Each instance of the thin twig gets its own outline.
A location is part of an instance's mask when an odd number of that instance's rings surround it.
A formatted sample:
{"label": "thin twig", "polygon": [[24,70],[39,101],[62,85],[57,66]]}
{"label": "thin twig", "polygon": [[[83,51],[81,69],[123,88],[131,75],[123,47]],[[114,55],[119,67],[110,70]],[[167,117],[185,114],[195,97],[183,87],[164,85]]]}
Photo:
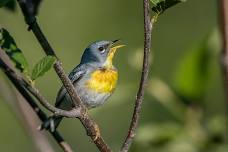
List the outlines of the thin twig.
{"label": "thin twig", "polygon": [[19,77],[17,77],[19,82],[21,82],[26,89],[33,95],[35,96],[33,97],[36,97],[39,102],[47,109],[52,112],[56,115],[65,116],[63,117],[73,118],[80,117],[81,115],[81,110],[79,106],[76,110],[76,108],[72,108],[74,109],[68,111],[57,108],[50,104],[47,100],[47,99],[42,96],[42,94],[40,94],[39,90],[25,81],[23,78]]}
{"label": "thin twig", "polygon": [[[53,152],[55,151],[53,147],[50,143],[49,140],[46,135],[45,135],[41,132],[37,131],[37,129],[36,129],[40,122],[39,118],[35,115],[33,110],[30,106],[17,90],[10,84],[10,82],[5,81],[5,77],[4,79],[0,79],[0,88],[1,92],[0,93],[4,100],[9,106],[13,111],[21,124],[22,124],[23,128],[26,132],[25,133],[29,135],[31,138],[37,151],[44,152],[44,151]],[[12,68],[13,66],[12,62],[10,60],[6,54],[1,51],[0,50],[0,55],[4,60],[4,61],[8,66]]]}
{"label": "thin twig", "polygon": [[53,49],[47,40],[40,28],[38,24],[34,15],[29,12],[29,7],[30,7],[28,3],[26,3],[26,0],[17,0],[22,11],[26,22],[29,27],[28,29],[32,31],[39,42],[41,46],[46,54],[47,55],[54,56],[57,58],[57,62],[54,64],[54,68],[56,72],[61,80],[63,84],[70,96],[75,106],[76,107],[80,106],[84,108],[82,109],[85,109],[85,107],[82,103],[80,99],[76,93],[73,85],[70,81],[68,77],[66,75],[62,67],[62,64],[56,55]]}
{"label": "thin twig", "polygon": [[[45,108],[52,112],[56,115],[60,115],[66,117],[73,118],[81,116],[81,110],[79,106],[77,109],[73,108],[72,110],[68,111],[57,108],[50,104],[46,98],[42,96],[37,88],[29,83],[24,79],[20,76],[15,73],[8,65],[8,64],[5,63],[5,67],[8,68],[9,72],[11,72],[11,75],[14,76],[14,80],[15,79],[24,87],[42,104]],[[0,50],[1,51],[0,54],[3,55],[4,55],[4,52]],[[3,61],[2,57],[0,57],[2,61]]]}
{"label": "thin twig", "polygon": [[22,116],[24,120],[25,127],[25,131],[29,134],[32,140],[35,145],[36,149],[41,152],[47,151],[50,152],[55,152],[54,146],[50,144],[50,140],[46,137],[48,136],[39,131],[37,131],[37,127],[40,123],[40,122],[39,118],[35,115],[33,110],[30,106],[22,96],[15,88],[11,88],[11,92],[16,95],[16,100],[12,101],[15,102],[17,108],[19,109],[20,113],[19,115],[23,115]]}
{"label": "thin twig", "polygon": [[142,71],[140,84],[139,87],[136,98],[134,111],[131,122],[129,130],[126,138],[122,146],[120,151],[123,152],[128,152],[131,145],[136,134],[136,129],[138,125],[141,109],[142,102],[143,100],[144,92],[148,76],[149,72],[149,67],[150,69],[149,62],[149,56],[151,45],[151,34],[153,23],[151,23],[150,8],[149,4],[149,0],[143,0],[144,16],[144,54]]}
{"label": "thin twig", "polygon": [[54,68],[71,98],[74,104],[76,109],[80,107],[81,115],[77,118],[79,118],[86,130],[88,135],[89,135],[98,148],[101,152],[110,152],[111,150],[100,135],[98,136],[99,129],[97,124],[91,119],[87,112],[87,109],[81,101],[76,92],[73,85],[69,79],[66,75],[64,71],[60,61],[57,57],[54,51],[47,40],[40,28],[36,20],[35,16],[31,13],[29,11],[29,7],[25,0],[17,0],[19,4],[25,18],[25,20],[29,27],[29,29],[33,31],[33,32],[40,44],[47,55],[51,55],[56,57],[58,61],[54,64]]}
{"label": "thin twig", "polygon": [[[17,81],[21,79],[20,78],[7,64],[3,61],[1,57],[0,58],[0,68],[4,71],[6,75],[13,84],[20,94],[25,98],[28,103],[32,108],[37,115],[41,121],[43,121],[47,120],[47,116],[46,115],[40,108],[36,103],[33,98],[27,91],[22,81]],[[64,151],[65,152],[73,152],[73,151],[69,145],[70,144],[66,143],[57,130],[54,132],[49,131],[49,132]]]}
{"label": "thin twig", "polygon": [[[225,95],[226,99],[225,104],[226,116],[228,116],[228,1],[226,0],[220,0],[219,8],[218,9],[220,12],[220,20],[221,27],[222,41],[223,47],[221,53],[221,66],[223,74],[223,79],[225,91]],[[227,144],[228,142],[228,119],[226,119],[226,130],[225,137]]]}

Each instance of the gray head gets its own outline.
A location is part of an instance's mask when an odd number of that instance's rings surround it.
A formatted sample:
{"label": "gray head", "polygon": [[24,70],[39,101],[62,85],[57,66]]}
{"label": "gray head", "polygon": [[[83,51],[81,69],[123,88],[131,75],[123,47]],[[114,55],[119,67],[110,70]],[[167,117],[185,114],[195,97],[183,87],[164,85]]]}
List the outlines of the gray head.
{"label": "gray head", "polygon": [[82,56],[81,60],[81,64],[88,63],[98,63],[103,64],[105,63],[109,55],[111,54],[115,55],[112,53],[111,52],[112,48],[114,48],[115,47],[111,47],[119,40],[110,41],[104,40],[101,41],[98,41],[91,44],[86,48]]}

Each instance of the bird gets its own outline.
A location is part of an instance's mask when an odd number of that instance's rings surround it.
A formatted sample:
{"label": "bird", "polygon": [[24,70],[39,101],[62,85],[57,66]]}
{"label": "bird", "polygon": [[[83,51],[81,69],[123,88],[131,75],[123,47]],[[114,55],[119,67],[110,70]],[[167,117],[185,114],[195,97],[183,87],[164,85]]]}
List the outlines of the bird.
{"label": "bird", "polygon": [[[117,45],[115,44],[121,40],[117,39],[112,41],[106,40],[97,41],[91,44],[85,49],[83,54],[82,54],[80,63],[71,71],[68,77],[71,81],[75,88],[76,92],[80,99],[83,104],[89,109],[95,108],[100,106],[104,104],[107,100],[113,93],[116,87],[118,78],[118,72],[117,68],[113,64],[113,59],[117,49],[118,49],[126,45]],[[65,110],[71,110],[74,106],[72,101],[64,86],[62,86],[58,92],[55,105],[58,108]],[[46,121],[43,122],[39,128],[41,130],[46,129],[46,130],[50,129],[53,133],[59,125],[63,117],[61,116],[56,116],[54,115],[49,117]]]}

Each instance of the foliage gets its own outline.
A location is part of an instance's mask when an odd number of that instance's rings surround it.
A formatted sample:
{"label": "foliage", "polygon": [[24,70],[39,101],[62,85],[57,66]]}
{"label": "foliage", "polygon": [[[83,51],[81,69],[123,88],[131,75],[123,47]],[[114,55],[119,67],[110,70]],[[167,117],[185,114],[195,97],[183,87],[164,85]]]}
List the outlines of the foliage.
{"label": "foliage", "polygon": [[35,80],[39,77],[43,75],[48,71],[50,70],[56,60],[56,58],[52,56],[47,56],[43,58],[42,58],[35,66],[32,71],[31,79],[34,80]]}
{"label": "foliage", "polygon": [[12,0],[0,0],[0,7],[2,7],[6,5],[7,3],[11,1]]}
{"label": "foliage", "polygon": [[[168,110],[171,115],[184,117],[181,119],[176,119],[173,121],[146,123],[139,128],[136,143],[133,148],[133,152],[142,151],[152,151],[161,152],[165,151],[170,152],[179,152],[186,151],[190,152],[201,151],[208,151],[212,152],[217,151],[223,152],[227,151],[227,146],[224,139],[224,132],[226,129],[226,121],[224,116],[220,114],[211,116],[210,118],[206,117],[201,103],[204,102],[205,92],[208,91],[208,86],[211,81],[211,75],[213,68],[212,62],[216,57],[215,53],[219,48],[219,40],[216,33],[213,33],[186,52],[183,57],[181,57],[176,67],[174,80],[172,84],[175,87],[169,87],[169,85],[157,78],[153,78],[149,84],[148,93],[161,103],[164,108]],[[187,102],[195,104],[182,104]],[[181,113],[176,114],[179,110]],[[207,122],[203,119],[207,118]]]}
{"label": "foliage", "polygon": [[11,60],[15,63],[15,67],[21,71],[21,72],[26,73],[30,70],[29,69],[28,63],[22,52],[17,46],[14,40],[7,30],[6,31],[3,27],[1,30],[0,28],[0,45],[3,50],[4,50]]}
{"label": "foliage", "polygon": [[184,2],[187,0],[150,0],[152,4],[151,9],[155,14],[152,18],[152,22],[156,22],[158,17],[168,9],[182,2]]}
{"label": "foliage", "polygon": [[[174,68],[174,80],[170,77],[164,80],[159,77],[158,79],[163,84],[152,81],[148,85],[148,92],[144,106],[141,124],[136,136],[136,140],[131,151],[136,152],[142,151],[147,152],[153,151],[154,152],[194,152],[198,151],[217,152],[223,152],[228,151],[223,138],[224,134],[226,117],[223,117],[222,110],[214,107],[218,106],[223,107],[223,97],[219,96],[221,91],[219,83],[219,77],[214,78],[211,74],[211,70],[215,70],[214,65],[210,64],[212,60],[217,60],[214,52],[210,52],[207,39],[205,39],[189,49],[178,52],[184,56],[172,58],[178,64]],[[102,110],[111,113],[116,113],[117,116],[111,117],[107,114],[100,123],[111,131],[107,132],[105,136],[114,136],[115,139],[119,139],[120,133],[118,127],[122,127],[118,124],[129,125],[123,114],[128,114],[129,107],[126,105],[132,105],[132,103],[127,103],[130,97],[134,95],[133,86],[136,85],[137,73],[133,73],[134,70],[138,72],[136,68],[141,64],[140,60],[141,56],[137,59],[132,60],[133,51],[134,47],[142,47],[141,43],[140,46],[132,46],[127,53],[130,61],[137,64],[128,69],[124,69],[126,65],[124,53],[116,58],[119,62],[120,78],[127,78],[127,80],[122,79],[114,95],[111,100],[120,101],[118,107],[115,102],[110,102],[109,106],[105,106],[99,110],[95,110],[94,114],[102,116]],[[165,71],[173,66],[167,66],[166,57],[173,53],[177,54],[178,49],[168,50],[162,50],[162,45],[170,45],[174,46],[184,42],[191,46],[191,40],[195,39],[196,34],[188,34],[193,31],[188,29],[184,35],[187,39],[174,35],[169,31],[174,31],[178,34],[183,31],[178,29],[181,25],[184,29],[186,24],[182,24],[186,20],[179,19],[172,21],[175,26],[172,30],[168,25],[164,25],[163,29],[167,32],[166,35],[172,35],[175,42],[171,41],[166,41],[163,34],[155,35],[155,50],[157,44],[159,53],[155,52],[155,64],[151,74],[157,77],[162,73],[172,75]],[[77,47],[75,44],[71,45],[70,42],[75,42],[75,37],[69,36],[64,33],[82,36],[92,35],[90,30],[81,30],[81,26],[72,30],[66,27],[67,18],[61,25],[65,29],[60,31],[59,35],[66,38],[69,43],[62,45],[57,44],[57,48],[64,47],[59,49],[73,51],[69,53],[62,52],[61,58],[69,59],[67,64],[71,65],[77,62],[76,59],[68,54],[75,54],[75,56],[80,56],[79,51],[74,51],[79,49],[86,43],[83,36],[83,42],[79,41]],[[181,2],[177,0],[151,0],[152,7],[151,10],[156,16],[162,14],[171,8],[177,5]],[[128,24],[122,29],[110,31],[111,36],[119,32],[126,33],[128,42],[136,42],[138,38],[130,32],[126,32],[127,29],[138,32],[140,22],[134,22],[142,19],[134,15],[131,23],[135,23],[134,26]],[[78,151],[96,151],[88,148],[88,145],[80,134],[76,137],[70,130],[81,129],[72,124],[62,126],[68,131],[72,139],[76,140],[80,138],[80,143],[85,149]],[[194,32],[204,31],[203,28],[209,28],[215,19],[211,14],[213,6],[206,8],[211,19],[201,24],[195,28]],[[46,59],[41,59],[35,66],[30,75],[36,75],[43,76],[39,73],[45,73],[45,67],[53,65],[52,61],[45,61],[49,65],[43,65],[43,69],[37,66]],[[18,127],[13,127],[5,122],[13,120],[2,115],[3,132],[8,133],[12,129],[17,131]],[[40,88],[45,90],[49,98],[51,98],[56,95],[55,89],[56,85],[52,82],[52,89],[47,89],[46,83],[41,83]],[[206,3],[198,1],[196,6],[192,5],[185,10],[190,15],[198,5],[203,13],[204,6],[209,6],[211,2]],[[130,16],[134,9],[130,4],[129,8],[121,7],[113,14],[118,15],[123,12],[122,9]],[[61,10],[62,16],[68,16],[69,12],[73,14],[70,9],[73,3],[76,7],[77,2],[72,1],[70,6],[66,4],[66,9]],[[100,8],[105,9],[106,4],[101,3],[94,13],[101,12],[99,17],[106,21],[106,17]],[[89,23],[84,25],[86,29],[90,28],[89,20],[91,16],[89,15],[90,11],[82,13],[88,16],[85,20],[83,15],[82,18],[83,22]],[[5,143],[19,143],[8,135],[3,135],[9,139],[2,139],[3,143],[3,151]],[[117,28],[112,14],[109,15],[110,23],[108,29]],[[206,103],[199,105],[198,109],[194,109],[187,104],[182,104],[186,102],[190,103],[197,101],[197,103]],[[97,22],[93,25],[97,30],[101,27],[105,29],[106,22]],[[5,7],[10,3],[14,3],[14,0],[0,0],[1,7]],[[194,28],[195,25],[193,17],[188,15],[188,26]],[[46,14],[50,12],[51,3],[45,7],[43,14]],[[202,16],[198,13],[197,22],[203,21],[208,16]],[[183,121],[172,120],[170,117],[174,115],[183,118]],[[44,25],[49,25],[49,17],[43,16]],[[50,33],[59,28],[58,26],[45,29]],[[103,32],[98,31],[91,39],[97,39]],[[28,44],[28,48],[33,46],[30,40],[25,39],[23,43]],[[7,23],[7,19],[3,24],[15,24],[20,21],[17,20]],[[123,22],[128,16],[124,14],[120,18]],[[72,20],[73,25],[78,25],[78,20]],[[60,9],[63,2],[55,3]],[[118,145],[119,141],[113,141],[112,145]],[[107,121],[112,123],[115,127],[111,127]],[[30,56],[32,60],[38,57]],[[157,26],[154,30],[161,30]],[[157,64],[158,59],[162,64]],[[34,80],[39,76],[33,76]],[[49,78],[43,82],[49,82]],[[4,4],[3,1],[10,1]],[[211,92],[207,88],[214,90]],[[3,129],[8,128],[7,132]],[[81,148],[76,145],[75,148]],[[92,1],[88,3],[96,3]],[[128,14],[126,10],[130,10]],[[211,84],[211,88],[207,87]],[[55,36],[53,41],[56,41]],[[214,80],[213,85],[211,80]],[[169,83],[171,81],[171,88]],[[19,147],[18,145],[13,147]]]}
{"label": "foliage", "polygon": [[33,81],[37,79],[39,77],[43,76],[46,72],[50,70],[56,60],[56,58],[52,56],[47,56],[41,59],[35,66],[32,71],[31,78],[30,77],[29,70],[29,66],[27,61],[23,53],[17,46],[14,40],[7,30],[3,28],[1,29],[0,30],[0,45],[3,50],[4,50],[11,60],[15,63],[15,67],[21,72],[25,74],[28,79]]}
{"label": "foliage", "polygon": [[[40,5],[42,1],[43,0],[27,0],[27,4],[28,4],[30,8],[29,12],[30,10],[32,14],[36,15],[38,14],[38,10]],[[4,7],[9,10],[12,11],[14,11],[16,7],[16,0],[0,0],[0,7]]]}
{"label": "foliage", "polygon": [[152,10],[157,14],[161,14],[165,12],[166,10],[174,6],[179,3],[187,1],[185,0],[151,0],[151,1],[154,6],[153,5]]}
{"label": "foliage", "polygon": [[187,53],[180,61],[175,74],[174,87],[178,95],[188,102],[196,101],[200,101],[204,95],[206,91],[207,85],[208,87],[208,82],[211,72],[210,73],[211,65],[211,60],[213,57],[213,52],[209,50],[208,45],[208,40],[206,39],[200,43],[189,51]]}
{"label": "foliage", "polygon": [[15,0],[0,0],[0,7],[4,7],[9,10],[12,11],[14,11],[16,7],[16,3]]}

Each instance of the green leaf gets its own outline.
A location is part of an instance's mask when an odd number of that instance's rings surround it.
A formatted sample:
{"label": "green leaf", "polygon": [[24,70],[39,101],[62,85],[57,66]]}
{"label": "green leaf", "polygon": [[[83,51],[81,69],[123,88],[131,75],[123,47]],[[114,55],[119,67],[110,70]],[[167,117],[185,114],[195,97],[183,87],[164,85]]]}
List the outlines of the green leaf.
{"label": "green leaf", "polygon": [[202,96],[203,97],[206,90],[209,79],[211,73],[210,68],[211,70],[211,62],[213,58],[214,54],[208,47],[208,39],[206,39],[198,45],[192,49],[182,58],[181,59],[177,67],[174,79],[174,88],[177,94],[181,97],[182,97],[183,101],[188,102],[186,103],[202,100]]}
{"label": "green leaf", "polygon": [[21,72],[26,73],[29,71],[29,66],[27,61],[22,52],[17,46],[14,40],[7,30],[6,30],[3,28],[1,28],[0,31],[0,47],[4,50],[11,60],[15,63],[15,67],[21,71]]}
{"label": "green leaf", "polygon": [[10,0],[4,7],[9,10],[11,11],[15,11],[16,9],[16,1],[14,0]]}
{"label": "green leaf", "polygon": [[36,80],[39,77],[43,75],[48,71],[49,71],[55,62],[56,60],[56,58],[52,56],[47,56],[43,58],[42,58],[35,66],[32,71],[32,75],[31,78],[32,80]]}
{"label": "green leaf", "polygon": [[168,9],[172,7],[181,2],[185,2],[187,0],[151,0],[151,2],[155,5],[152,7],[152,11],[153,11],[157,14],[161,14],[163,13]]}
{"label": "green leaf", "polygon": [[178,135],[180,134],[181,130],[181,126],[180,126],[176,123],[170,122],[167,122],[163,123],[156,123],[150,124],[152,123],[145,124],[139,127],[138,130],[138,136],[136,136],[136,143],[143,144],[155,145],[159,145],[167,143],[172,140]]}
{"label": "green leaf", "polygon": [[16,7],[16,3],[15,0],[0,0],[0,7],[4,7],[9,10],[12,11],[14,11]]}
{"label": "green leaf", "polygon": [[13,0],[11,0],[0,0],[0,7],[6,6],[5,5],[9,2]]}
{"label": "green leaf", "polygon": [[161,0],[150,0],[152,4],[156,6]]}

